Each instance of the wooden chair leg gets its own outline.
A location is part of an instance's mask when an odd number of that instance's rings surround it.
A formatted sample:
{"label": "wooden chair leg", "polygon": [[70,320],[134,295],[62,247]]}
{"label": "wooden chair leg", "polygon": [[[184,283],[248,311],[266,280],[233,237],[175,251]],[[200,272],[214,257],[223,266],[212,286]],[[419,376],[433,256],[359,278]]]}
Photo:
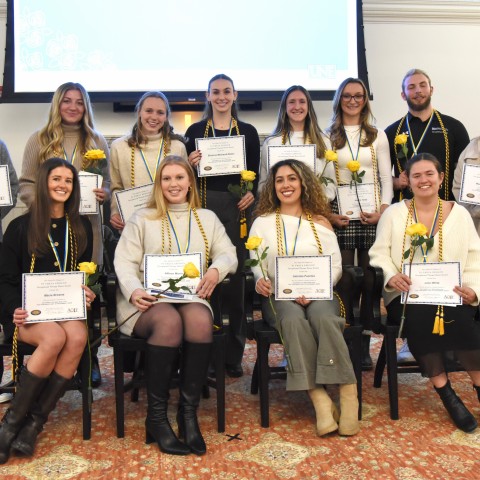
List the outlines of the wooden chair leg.
{"label": "wooden chair leg", "polygon": [[389,399],[390,407],[390,416],[392,420],[399,420],[398,399],[398,389],[397,366],[396,339],[397,327],[393,327],[387,326],[384,341],[386,344],[386,360],[388,380]]}
{"label": "wooden chair leg", "polygon": [[259,364],[259,385],[260,401],[261,421],[261,425],[264,429],[269,427],[269,368],[268,361],[269,343],[265,340],[257,337],[257,360]]}
{"label": "wooden chair leg", "polygon": [[79,364],[82,388],[81,390],[82,396],[82,411],[83,433],[83,439],[88,441],[91,437],[91,408],[93,401],[92,393],[89,389],[90,365],[91,362],[89,349],[87,347],[83,353]]}
{"label": "wooden chair leg", "polygon": [[217,431],[222,434],[225,430],[225,378],[226,336],[223,332],[221,335],[217,335],[214,339],[214,347],[216,378],[217,411]]}
{"label": "wooden chair leg", "polygon": [[124,438],[124,394],[123,389],[124,389],[123,366],[123,358],[124,354],[123,349],[117,347],[113,349],[114,351],[114,372],[115,388],[116,410],[116,416],[117,438]]}
{"label": "wooden chair leg", "polygon": [[252,373],[251,386],[251,394],[258,394],[259,387],[258,382],[259,384],[258,377],[259,373],[258,362],[258,358],[255,362],[254,368]]}
{"label": "wooden chair leg", "polygon": [[382,344],[377,361],[374,374],[374,379],[373,386],[376,388],[380,388],[382,384],[382,379],[386,364],[386,347],[385,349],[386,342],[384,337],[382,341]]}

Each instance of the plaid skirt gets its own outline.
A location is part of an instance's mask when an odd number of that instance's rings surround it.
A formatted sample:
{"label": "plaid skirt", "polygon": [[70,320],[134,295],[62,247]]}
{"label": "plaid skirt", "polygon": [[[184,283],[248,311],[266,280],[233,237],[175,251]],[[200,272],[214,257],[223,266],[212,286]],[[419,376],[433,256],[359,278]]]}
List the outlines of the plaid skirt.
{"label": "plaid skirt", "polygon": [[[334,227],[340,249],[341,250],[353,250],[357,249],[368,250],[374,243],[376,235],[376,225],[364,225],[358,220],[351,220],[346,228],[340,228]],[[338,204],[335,198],[331,203],[331,209],[333,214],[339,214]]]}

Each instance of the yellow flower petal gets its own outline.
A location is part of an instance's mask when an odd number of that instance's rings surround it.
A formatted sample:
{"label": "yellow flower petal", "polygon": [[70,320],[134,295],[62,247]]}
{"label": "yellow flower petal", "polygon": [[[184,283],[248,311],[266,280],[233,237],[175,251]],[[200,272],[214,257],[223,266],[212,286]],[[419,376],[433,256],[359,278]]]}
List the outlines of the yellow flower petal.
{"label": "yellow flower petal", "polygon": [[241,179],[244,181],[254,181],[256,177],[256,173],[254,171],[244,170],[243,170],[239,173],[241,173]]}
{"label": "yellow flower petal", "polygon": [[250,250],[254,250],[258,248],[262,242],[264,240],[263,239],[259,237],[252,236],[248,238],[246,243],[245,244],[246,249]]}
{"label": "yellow flower petal", "polygon": [[358,161],[352,160],[348,162],[346,166],[347,166],[348,170],[352,172],[352,173],[357,172],[360,168],[360,162]]}
{"label": "yellow flower petal", "polygon": [[403,145],[407,143],[408,138],[408,134],[404,133],[403,133],[396,136],[394,142],[397,145]]}
{"label": "yellow flower petal", "polygon": [[191,278],[196,278],[200,276],[199,270],[197,268],[191,261],[184,266],[183,272],[186,277]]}
{"label": "yellow flower petal", "polygon": [[99,149],[89,149],[84,155],[85,159],[92,161],[93,160],[101,160],[106,158],[105,152],[103,150]]}
{"label": "yellow flower petal", "polygon": [[407,227],[406,232],[407,235],[411,236],[415,235],[422,236],[426,235],[428,233],[428,229],[427,228],[424,224],[420,223],[416,223]]}
{"label": "yellow flower petal", "polygon": [[82,271],[89,275],[91,275],[95,273],[97,268],[97,265],[93,262],[83,262],[78,265],[78,270]]}
{"label": "yellow flower petal", "polygon": [[328,162],[335,162],[338,160],[338,156],[336,152],[332,150],[326,150],[325,153],[325,160]]}

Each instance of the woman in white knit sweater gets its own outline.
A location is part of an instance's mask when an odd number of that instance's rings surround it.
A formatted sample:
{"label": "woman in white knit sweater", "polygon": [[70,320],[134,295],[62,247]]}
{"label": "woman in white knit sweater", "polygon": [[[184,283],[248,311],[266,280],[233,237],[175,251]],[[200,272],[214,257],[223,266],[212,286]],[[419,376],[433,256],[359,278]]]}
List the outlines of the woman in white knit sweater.
{"label": "woman in white knit sweater", "polygon": [[111,146],[111,154],[110,171],[112,196],[111,205],[111,225],[121,231],[125,225],[119,213],[117,202],[114,193],[131,188],[153,183],[160,162],[168,155],[177,155],[187,160],[187,155],[183,137],[173,133],[173,128],[168,121],[171,111],[167,98],[162,92],[152,91],[144,94],[137,103],[135,111],[137,117],[130,134],[115,140]]}
{"label": "woman in white knit sweater", "polygon": [[[217,284],[228,274],[235,271],[238,263],[235,248],[227,235],[221,222],[212,211],[201,208],[193,170],[186,159],[176,156],[169,156],[160,163],[155,181],[153,197],[148,208],[139,210],[127,221],[116,250],[115,267],[119,283],[117,318],[119,323],[138,311],[122,328],[122,332],[146,339],[147,381],[148,409],[145,423],[147,443],[155,441],[164,453],[183,455],[191,452],[202,456],[206,451],[206,446],[198,425],[196,413],[200,398],[201,390],[206,378],[212,341],[213,326],[212,311],[208,300]],[[177,254],[199,252],[202,258],[203,276],[198,285],[193,299],[182,300],[163,297],[158,298],[146,292],[143,282],[145,254]],[[171,429],[167,416],[167,409],[171,377],[178,369],[178,361],[180,350],[180,396],[177,420],[180,435],[184,440],[183,444]]]}
{"label": "woman in white knit sweater", "polygon": [[[340,305],[336,296],[331,300],[309,300],[302,296],[293,301],[272,300],[276,314],[272,312],[268,298],[275,289],[275,260],[277,256],[290,255],[331,255],[333,286],[337,283],[342,273],[341,257],[336,237],[328,220],[329,208],[321,187],[312,170],[305,164],[296,160],[284,160],[273,165],[266,180],[255,213],[257,217],[252,226],[250,235],[263,239],[261,248],[267,248],[267,279],[265,279],[259,266],[253,267],[257,291],[262,297],[262,310],[265,320],[282,333],[289,364],[287,375],[287,390],[307,390],[315,408],[317,420],[317,435],[322,436],[338,430],[341,435],[354,435],[359,431],[357,389],[355,376],[343,334],[345,319],[340,316]],[[323,385],[339,384],[341,409],[339,424],[335,407]]]}
{"label": "woman in white knit sweater", "polygon": [[400,302],[400,294],[409,290],[411,283],[410,277],[402,273],[405,249],[411,249],[411,241],[406,228],[415,223],[422,223],[428,231],[427,236],[433,238],[433,246],[417,248],[413,262],[460,262],[461,284],[453,288],[464,304],[455,306],[407,304],[403,334],[407,337],[411,352],[419,364],[423,375],[429,378],[457,427],[466,432],[472,432],[477,426],[477,422],[452,389],[447,374],[446,354],[451,351],[469,374],[480,401],[480,322],[475,321],[478,311],[478,303],[480,296],[480,241],[468,211],[458,204],[441,200],[438,193],[444,178],[441,165],[435,157],[427,153],[414,156],[407,162],[406,171],[413,194],[413,200],[405,200],[390,207],[383,214],[378,226],[376,240],[370,251],[371,265],[382,268],[384,273],[384,299],[388,314],[388,321],[394,324],[400,324],[403,308]]}

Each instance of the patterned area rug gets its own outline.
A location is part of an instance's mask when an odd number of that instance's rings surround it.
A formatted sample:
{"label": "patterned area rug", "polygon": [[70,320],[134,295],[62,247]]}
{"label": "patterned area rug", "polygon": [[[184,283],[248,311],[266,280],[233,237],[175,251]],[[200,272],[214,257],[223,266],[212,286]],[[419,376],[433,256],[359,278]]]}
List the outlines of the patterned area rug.
{"label": "patterned area rug", "polygon": [[[353,437],[341,437],[335,434],[322,438],[315,436],[314,409],[304,392],[286,393],[284,380],[271,382],[270,429],[261,428],[258,397],[250,394],[251,373],[255,358],[255,344],[248,343],[244,359],[245,376],[238,379],[227,379],[227,431],[221,434],[216,431],[215,391],[200,405],[199,416],[208,451],[202,458],[192,455],[181,457],[162,454],[154,444],[144,445],[144,419],[146,408],[145,391],[141,391],[139,403],[131,403],[127,393],[126,408],[125,439],[116,438],[112,351],[104,345],[99,352],[103,383],[94,393],[92,439],[84,442],[81,435],[81,398],[78,392],[69,392],[63,397],[41,436],[33,459],[12,457],[8,463],[0,467],[0,478],[9,479],[130,479],[149,480],[165,478],[191,480],[204,479],[227,480],[272,479],[398,479],[403,480],[480,479],[480,428],[472,434],[466,434],[454,428],[434,391],[419,374],[404,374],[399,377],[400,403],[400,421],[391,421],[389,416],[386,377],[381,389],[373,389],[373,372],[364,373],[362,432]],[[465,373],[451,375],[453,387],[480,421],[480,406]],[[179,396],[172,391],[170,419],[175,426],[175,406]],[[271,352],[276,361],[281,361],[283,352],[278,348]],[[381,338],[373,338],[373,352],[378,351]],[[0,414],[7,408],[5,404],[0,407]]]}

